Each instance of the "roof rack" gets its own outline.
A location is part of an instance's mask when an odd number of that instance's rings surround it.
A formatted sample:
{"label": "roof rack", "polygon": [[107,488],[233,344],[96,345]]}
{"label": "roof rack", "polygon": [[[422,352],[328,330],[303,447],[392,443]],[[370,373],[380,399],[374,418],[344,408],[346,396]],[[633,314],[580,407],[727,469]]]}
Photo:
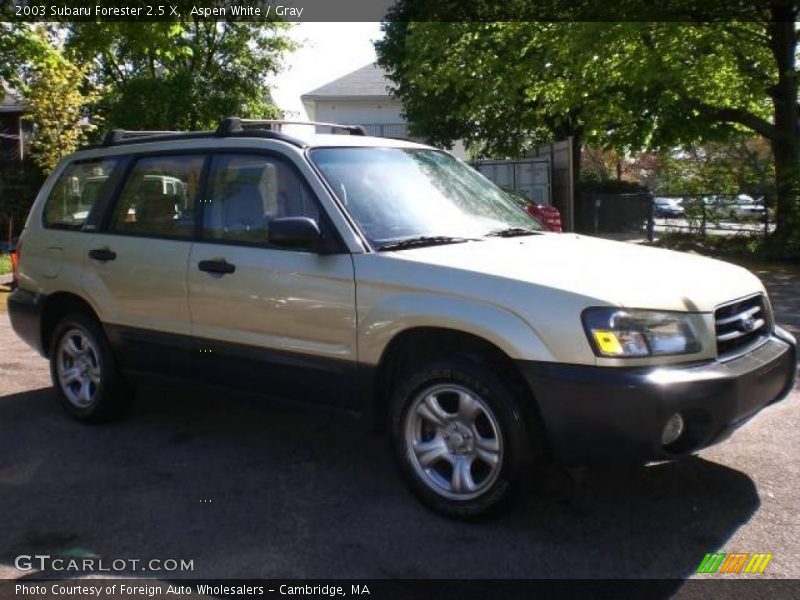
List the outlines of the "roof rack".
{"label": "roof rack", "polygon": [[333,134],[338,130],[344,131],[352,135],[366,136],[366,131],[361,125],[349,125],[325,122],[294,120],[274,119],[244,119],[237,117],[228,117],[221,122],[217,130],[218,136],[225,136],[234,133],[238,133],[250,129],[262,129],[266,128],[271,131],[281,132],[284,125],[299,125],[330,128]]}
{"label": "roof rack", "polygon": [[136,144],[157,141],[172,141],[176,140],[218,137],[260,137],[280,140],[299,147],[308,146],[305,142],[280,131],[284,125],[305,125],[317,127],[329,127],[334,134],[338,131],[346,132],[351,135],[366,135],[364,128],[357,125],[346,125],[331,123],[308,121],[280,120],[242,119],[238,117],[229,117],[222,120],[216,130],[194,132],[157,130],[143,131],[138,131],[119,129],[112,129],[104,136],[101,146],[106,147],[120,145]]}
{"label": "roof rack", "polygon": [[185,132],[173,131],[135,131],[119,129],[112,129],[104,136],[103,143],[104,146],[110,146],[115,145],[123,141],[144,137],[148,137],[180,134]]}

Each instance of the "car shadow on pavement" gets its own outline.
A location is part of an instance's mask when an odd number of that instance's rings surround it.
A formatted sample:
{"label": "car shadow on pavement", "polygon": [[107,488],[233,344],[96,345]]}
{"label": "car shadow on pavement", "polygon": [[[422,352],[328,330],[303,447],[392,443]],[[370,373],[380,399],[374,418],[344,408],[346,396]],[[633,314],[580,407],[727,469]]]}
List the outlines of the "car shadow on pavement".
{"label": "car shadow on pavement", "polygon": [[532,474],[536,489],[506,516],[476,525],[442,519],[418,505],[403,488],[394,470],[385,437],[344,418],[284,407],[260,398],[143,385],[127,419],[105,426],[85,426],[72,421],[58,408],[51,388],[0,397],[0,515],[4,515],[0,545],[0,564],[8,569],[20,553],[136,559],[169,558],[194,560],[194,570],[168,577],[221,578],[245,577],[462,578],[675,578],[676,589],[694,571],[705,553],[719,548],[760,506],[753,480],[737,470],[697,458],[658,466],[587,471],[578,485],[565,485],[561,470],[543,468]]}
{"label": "car shadow on pavement", "polygon": [[775,311],[776,321],[796,336],[800,336],[800,267],[787,264],[765,264],[742,264],[759,277],[767,288],[772,306]]}

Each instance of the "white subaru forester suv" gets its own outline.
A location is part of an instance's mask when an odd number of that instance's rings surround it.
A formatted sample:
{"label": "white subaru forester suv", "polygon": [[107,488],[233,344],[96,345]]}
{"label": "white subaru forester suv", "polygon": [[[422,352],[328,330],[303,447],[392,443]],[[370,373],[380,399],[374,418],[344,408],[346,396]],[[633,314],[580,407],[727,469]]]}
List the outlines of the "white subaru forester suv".
{"label": "white subaru forester suv", "polygon": [[470,518],[496,511],[512,495],[532,462],[550,459],[570,466],[594,462],[667,460],[682,457],[722,440],[761,409],[785,396],[794,385],[796,340],[776,324],[761,281],[742,268],[706,258],[569,234],[548,233],[499,188],[446,152],[410,142],[368,137],[356,126],[334,126],[334,133],[294,137],[276,129],[280,123],[229,118],[216,131],[189,133],[113,131],[101,145],[75,153],[58,166],[37,197],[22,235],[16,290],[9,296],[9,313],[15,331],[50,360],[53,383],[66,410],[81,421],[98,422],[120,415],[132,397],[129,381],[145,373],[261,391],[274,396],[333,407],[387,424],[401,473],[417,497],[443,515]]}

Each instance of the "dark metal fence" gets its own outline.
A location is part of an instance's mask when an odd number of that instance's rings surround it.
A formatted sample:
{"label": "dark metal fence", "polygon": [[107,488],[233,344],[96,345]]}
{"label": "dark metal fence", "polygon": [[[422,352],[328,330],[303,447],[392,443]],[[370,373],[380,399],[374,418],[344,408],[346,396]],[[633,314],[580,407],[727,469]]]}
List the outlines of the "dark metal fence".
{"label": "dark metal fence", "polygon": [[604,194],[592,193],[581,196],[581,212],[579,222],[579,231],[592,235],[613,234],[625,234],[646,233],[650,216],[650,196],[645,193],[615,194]]}
{"label": "dark metal fence", "polygon": [[579,231],[593,235],[622,235],[647,237],[650,241],[662,233],[680,231],[700,235],[738,235],[765,236],[774,230],[773,215],[768,205],[758,196],[729,196],[717,194],[709,194],[693,196],[670,196],[635,193],[631,194],[586,194],[581,199],[581,220]]}

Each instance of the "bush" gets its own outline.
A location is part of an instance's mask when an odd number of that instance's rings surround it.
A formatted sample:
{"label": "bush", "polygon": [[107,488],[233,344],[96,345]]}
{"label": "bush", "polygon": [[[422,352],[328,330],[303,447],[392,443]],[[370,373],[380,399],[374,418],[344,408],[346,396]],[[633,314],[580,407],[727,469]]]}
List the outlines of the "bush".
{"label": "bush", "polygon": [[624,180],[610,179],[582,179],[579,185],[579,190],[581,194],[633,194],[646,193],[649,188],[636,182]]}
{"label": "bush", "polygon": [[7,254],[0,254],[0,275],[4,275],[12,271],[12,265],[10,256]]}
{"label": "bush", "polygon": [[800,235],[789,239],[780,239],[773,236],[768,237],[747,235],[708,235],[704,237],[684,232],[669,232],[664,234],[657,240],[648,245],[676,250],[690,252],[717,257],[764,262],[800,262]]}

